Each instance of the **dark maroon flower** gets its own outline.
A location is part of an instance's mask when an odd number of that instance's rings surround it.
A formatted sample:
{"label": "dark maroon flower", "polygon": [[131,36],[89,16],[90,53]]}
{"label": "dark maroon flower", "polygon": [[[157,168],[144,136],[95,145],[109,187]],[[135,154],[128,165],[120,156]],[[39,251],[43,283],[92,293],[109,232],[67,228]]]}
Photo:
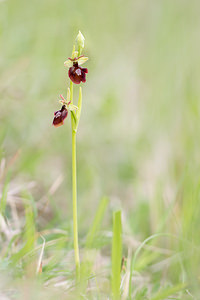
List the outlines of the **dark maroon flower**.
{"label": "dark maroon flower", "polygon": [[86,73],[88,73],[88,69],[87,68],[83,68],[79,66],[78,62],[73,62],[73,66],[69,68],[69,69],[68,73],[69,77],[73,83],[78,84],[82,83],[80,82],[83,81],[81,82],[86,82]]}
{"label": "dark maroon flower", "polygon": [[52,125],[55,125],[53,126],[58,127],[64,124],[64,121],[68,114],[68,110],[67,110],[65,105],[63,105],[60,110],[59,110],[54,113],[54,117]]}

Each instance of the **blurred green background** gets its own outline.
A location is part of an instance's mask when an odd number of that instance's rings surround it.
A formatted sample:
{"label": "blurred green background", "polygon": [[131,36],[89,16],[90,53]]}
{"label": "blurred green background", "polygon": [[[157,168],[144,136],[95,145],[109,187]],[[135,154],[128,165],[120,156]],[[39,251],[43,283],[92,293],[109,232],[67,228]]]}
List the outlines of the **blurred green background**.
{"label": "blurred green background", "polygon": [[[192,242],[195,246],[199,246],[200,213],[199,196],[200,170],[200,104],[199,100],[200,90],[200,20],[199,16],[200,2],[183,0],[141,1],[137,0],[85,1],[44,0],[24,1],[5,0],[0,2],[0,154],[8,162],[14,160],[10,166],[13,184],[35,181],[37,185],[31,191],[36,202],[48,193],[49,189],[56,180],[62,181],[51,199],[52,205],[59,215],[59,219],[70,223],[72,214],[71,195],[71,140],[70,117],[66,118],[65,125],[59,128],[52,128],[53,113],[60,108],[59,94],[66,94],[69,81],[63,62],[71,55],[72,46],[79,29],[86,38],[84,53],[90,59],[85,65],[89,70],[86,83],[82,84],[83,92],[83,108],[77,137],[78,181],[78,212],[80,224],[80,236],[84,236],[90,225],[100,199],[104,195],[109,196],[111,208],[122,207],[126,224],[124,230],[131,233],[137,239],[142,240],[152,234],[161,231],[177,234]],[[199,275],[199,258],[197,254],[194,260],[189,260],[185,267],[196,281]],[[174,247],[169,243],[163,242],[161,246]],[[55,226],[60,226],[58,220]]]}

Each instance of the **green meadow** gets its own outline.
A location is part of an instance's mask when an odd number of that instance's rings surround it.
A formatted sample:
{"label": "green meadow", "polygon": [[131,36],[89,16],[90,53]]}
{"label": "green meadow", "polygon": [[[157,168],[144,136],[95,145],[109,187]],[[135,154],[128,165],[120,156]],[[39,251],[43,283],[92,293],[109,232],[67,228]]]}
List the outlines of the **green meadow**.
{"label": "green meadow", "polygon": [[[57,0],[0,0],[0,300],[84,299],[161,300],[176,299],[185,300],[200,299],[200,34],[199,1],[173,0],[81,1]],[[69,112],[64,125],[56,129],[52,124],[54,112],[60,109],[59,94],[66,96],[70,82],[64,61],[71,56],[73,44],[80,29],[85,38],[84,55],[90,58],[84,65],[88,70],[85,83],[81,83],[83,99],[81,116],[77,136],[77,201],[80,262],[80,278],[77,280],[74,258],[73,235],[72,174],[72,154],[71,117]],[[74,84],[74,104],[77,105],[79,88]]]}

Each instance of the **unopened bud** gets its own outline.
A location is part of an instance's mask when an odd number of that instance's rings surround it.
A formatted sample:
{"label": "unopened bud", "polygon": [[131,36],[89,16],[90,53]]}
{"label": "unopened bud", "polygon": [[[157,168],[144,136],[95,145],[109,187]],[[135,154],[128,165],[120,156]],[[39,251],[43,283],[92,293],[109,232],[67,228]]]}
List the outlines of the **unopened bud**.
{"label": "unopened bud", "polygon": [[85,39],[81,32],[79,30],[79,32],[76,38],[76,43],[77,41],[79,56],[81,53],[81,52],[84,47],[84,41]]}

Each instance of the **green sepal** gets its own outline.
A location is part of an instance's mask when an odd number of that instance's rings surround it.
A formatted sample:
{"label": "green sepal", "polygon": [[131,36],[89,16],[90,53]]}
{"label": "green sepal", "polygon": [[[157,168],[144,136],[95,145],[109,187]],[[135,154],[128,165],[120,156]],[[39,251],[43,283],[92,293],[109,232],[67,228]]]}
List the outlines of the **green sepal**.
{"label": "green sepal", "polygon": [[64,66],[69,68],[73,66],[73,62],[72,61],[68,59],[68,61],[67,59],[64,63]]}
{"label": "green sepal", "polygon": [[78,64],[81,65],[87,61],[88,59],[88,57],[82,56],[81,57],[77,59]]}

